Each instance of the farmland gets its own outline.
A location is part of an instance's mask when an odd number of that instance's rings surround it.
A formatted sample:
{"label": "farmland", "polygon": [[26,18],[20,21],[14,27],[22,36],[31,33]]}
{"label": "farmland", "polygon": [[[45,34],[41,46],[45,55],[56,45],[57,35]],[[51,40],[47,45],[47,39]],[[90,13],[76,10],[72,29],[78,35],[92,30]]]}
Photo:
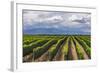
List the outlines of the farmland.
{"label": "farmland", "polygon": [[49,61],[62,61],[77,60],[82,60],[91,59],[91,39],[90,35],[23,35],[23,62],[41,62],[46,61],[44,62]]}

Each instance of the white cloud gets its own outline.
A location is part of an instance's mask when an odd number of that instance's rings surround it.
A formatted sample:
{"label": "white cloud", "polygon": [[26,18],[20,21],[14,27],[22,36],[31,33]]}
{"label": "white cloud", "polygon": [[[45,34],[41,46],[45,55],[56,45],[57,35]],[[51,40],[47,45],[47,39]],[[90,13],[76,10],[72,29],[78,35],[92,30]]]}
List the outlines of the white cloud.
{"label": "white cloud", "polygon": [[70,18],[69,16],[69,21],[77,20],[81,20],[82,18],[82,16],[80,17],[74,14],[73,15],[72,14]]}
{"label": "white cloud", "polygon": [[28,23],[26,24],[31,25],[38,22],[42,22],[46,19],[47,19],[50,13],[48,12],[35,11],[28,11],[24,12],[23,16],[24,24]]}
{"label": "white cloud", "polygon": [[63,17],[59,16],[55,15],[57,16],[46,17],[48,18],[42,19],[43,22],[50,23],[55,23],[62,22],[63,21]]}
{"label": "white cloud", "polygon": [[82,26],[83,24],[86,25],[90,26],[91,22],[91,15],[89,14],[82,13],[84,14],[80,13],[71,13],[69,17],[68,18],[66,23],[68,23],[73,26]]}

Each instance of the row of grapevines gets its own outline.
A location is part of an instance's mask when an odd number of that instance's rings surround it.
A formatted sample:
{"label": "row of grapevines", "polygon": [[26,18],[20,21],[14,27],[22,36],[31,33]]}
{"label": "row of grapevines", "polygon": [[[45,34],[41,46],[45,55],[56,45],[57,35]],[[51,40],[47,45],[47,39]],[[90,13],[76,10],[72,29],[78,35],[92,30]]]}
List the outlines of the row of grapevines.
{"label": "row of grapevines", "polygon": [[76,47],[76,49],[78,56],[79,59],[84,59],[83,53],[82,53],[80,48],[77,44]]}
{"label": "row of grapevines", "polygon": [[87,38],[81,37],[79,38],[86,42],[86,44],[90,47],[91,47],[91,43],[90,40],[85,39]]}
{"label": "row of grapevines", "polygon": [[64,42],[66,39],[66,37],[62,38],[64,39],[59,39],[56,45],[52,51],[51,54],[51,60],[53,60],[53,59],[56,55],[60,47]]}
{"label": "row of grapevines", "polygon": [[77,37],[75,37],[76,39],[82,46],[88,55],[90,59],[91,57],[91,49],[84,41]]}
{"label": "row of grapevines", "polygon": [[48,50],[53,44],[57,43],[57,40],[51,40],[47,42],[47,43],[40,47],[38,47],[35,49],[33,49],[33,53],[34,59],[36,59],[40,57],[41,55],[47,51],[48,51]]}
{"label": "row of grapevines", "polygon": [[47,40],[39,40],[36,42],[34,42],[28,45],[24,45],[23,48],[23,56],[24,56],[32,52],[33,52],[34,47],[35,48],[43,45],[47,42],[49,41]]}
{"label": "row of grapevines", "polygon": [[79,60],[84,59],[83,52],[82,54],[81,48],[78,44],[78,43],[73,36],[73,41],[74,41],[77,53],[78,57],[78,59],[81,59]]}
{"label": "row of grapevines", "polygon": [[69,44],[68,46],[70,38],[69,36],[67,39],[68,40],[66,40],[64,45],[63,46],[63,52],[65,56],[64,57],[65,61],[67,58],[68,54],[68,50]]}
{"label": "row of grapevines", "polygon": [[38,41],[36,40],[27,40],[23,42],[23,45],[28,45],[32,43]]}

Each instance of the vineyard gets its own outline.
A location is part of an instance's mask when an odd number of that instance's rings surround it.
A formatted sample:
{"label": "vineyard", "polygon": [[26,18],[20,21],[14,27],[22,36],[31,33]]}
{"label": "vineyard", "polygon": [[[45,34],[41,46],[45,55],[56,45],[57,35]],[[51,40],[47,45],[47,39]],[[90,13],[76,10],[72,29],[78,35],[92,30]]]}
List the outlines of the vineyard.
{"label": "vineyard", "polygon": [[66,60],[64,61],[71,60],[82,60],[91,59],[91,37],[88,35],[47,35],[49,36],[45,35],[44,36],[42,35],[24,35],[23,38],[23,62],[35,62],[50,61],[62,61]]}

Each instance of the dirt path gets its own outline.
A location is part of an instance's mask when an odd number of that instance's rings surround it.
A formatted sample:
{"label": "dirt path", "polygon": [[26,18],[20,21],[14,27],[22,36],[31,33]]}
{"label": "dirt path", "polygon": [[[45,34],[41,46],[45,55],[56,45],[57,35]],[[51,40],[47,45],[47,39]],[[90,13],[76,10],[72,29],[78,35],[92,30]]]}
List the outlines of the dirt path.
{"label": "dirt path", "polygon": [[64,56],[65,56],[63,51],[63,47],[66,41],[66,39],[60,47],[59,47],[58,51],[53,60],[56,61],[63,61],[64,60]]}
{"label": "dirt path", "polygon": [[33,61],[38,62],[40,61],[40,62],[44,61],[48,61],[49,59],[49,55],[48,51],[46,52],[42,55],[42,56],[35,60]]}
{"label": "dirt path", "polygon": [[31,53],[23,57],[23,62],[31,62],[33,57],[33,54]]}
{"label": "dirt path", "polygon": [[72,59],[74,60],[78,60],[78,57],[75,46],[72,40],[71,39],[71,43],[70,47],[72,55]]}
{"label": "dirt path", "polygon": [[62,49],[63,45],[61,46],[60,47],[56,55],[53,60],[55,61],[59,61],[64,60],[64,59],[63,47]]}
{"label": "dirt path", "polygon": [[75,46],[72,40],[71,41],[71,36],[70,39],[68,43],[68,47],[69,45],[68,49],[68,53],[67,60],[78,60],[78,57]]}
{"label": "dirt path", "polygon": [[43,61],[49,61],[50,58],[49,51],[51,48],[51,47],[55,45],[56,44],[53,45],[42,55],[38,58],[33,61],[39,62],[40,60],[40,62]]}

